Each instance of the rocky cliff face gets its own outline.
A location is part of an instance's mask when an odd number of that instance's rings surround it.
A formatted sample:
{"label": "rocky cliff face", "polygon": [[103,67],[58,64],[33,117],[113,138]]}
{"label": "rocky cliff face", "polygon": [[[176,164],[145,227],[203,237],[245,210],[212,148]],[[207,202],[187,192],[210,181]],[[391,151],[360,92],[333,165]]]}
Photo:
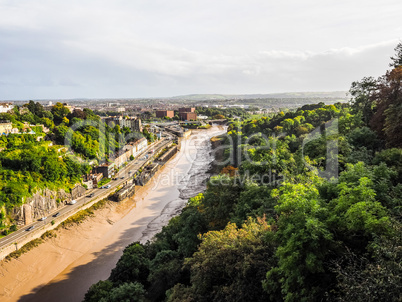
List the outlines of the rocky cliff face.
{"label": "rocky cliff face", "polygon": [[49,216],[49,214],[61,207],[65,205],[64,200],[71,200],[71,194],[67,193],[63,190],[56,191],[52,191],[48,189],[44,189],[37,192],[31,197],[28,198],[23,206],[13,209],[11,215],[14,220],[19,225],[29,224],[33,221],[45,216]]}

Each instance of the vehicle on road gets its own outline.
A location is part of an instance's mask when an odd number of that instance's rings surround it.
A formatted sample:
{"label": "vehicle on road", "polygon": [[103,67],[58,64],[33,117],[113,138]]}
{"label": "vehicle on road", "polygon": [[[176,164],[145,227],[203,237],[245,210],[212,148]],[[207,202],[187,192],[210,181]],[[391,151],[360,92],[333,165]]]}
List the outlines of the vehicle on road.
{"label": "vehicle on road", "polygon": [[122,176],[121,179],[124,179],[124,176]]}
{"label": "vehicle on road", "polygon": [[110,185],[106,185],[104,186],[100,187],[104,189],[108,189],[112,186]]}
{"label": "vehicle on road", "polygon": [[113,178],[112,179],[112,180],[116,180],[119,179],[115,177]]}
{"label": "vehicle on road", "polygon": [[89,194],[90,199],[92,197],[94,197],[94,195],[96,194],[93,193]]}
{"label": "vehicle on road", "polygon": [[27,227],[26,231],[30,231],[34,229],[35,227],[36,226],[32,226],[28,228]]}
{"label": "vehicle on road", "polygon": [[42,221],[46,220],[47,217],[42,217],[38,220]]}
{"label": "vehicle on road", "polygon": [[57,217],[60,216],[60,212],[57,212],[57,213],[53,215],[53,217]]}
{"label": "vehicle on road", "polygon": [[76,204],[77,200],[72,200],[68,203],[71,205],[72,205]]}

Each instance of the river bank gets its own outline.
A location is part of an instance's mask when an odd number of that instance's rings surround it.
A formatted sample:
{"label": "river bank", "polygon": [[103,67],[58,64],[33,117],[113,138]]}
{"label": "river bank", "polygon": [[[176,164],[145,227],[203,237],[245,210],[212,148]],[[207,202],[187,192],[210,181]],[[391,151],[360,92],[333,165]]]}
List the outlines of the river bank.
{"label": "river bank", "polygon": [[143,187],[131,198],[119,203],[110,202],[103,208],[96,211],[96,215],[87,219],[82,224],[57,231],[57,237],[49,239],[41,245],[18,258],[8,262],[2,262],[0,266],[0,301],[81,301],[90,285],[100,280],[106,279],[120,257],[125,246],[134,241],[146,242],[168,222],[170,218],[178,214],[188,198],[204,190],[205,182],[208,177],[207,171],[212,160],[208,138],[224,131],[213,127],[213,129],[196,131],[188,140],[183,141],[181,151],[159,171],[149,183]]}

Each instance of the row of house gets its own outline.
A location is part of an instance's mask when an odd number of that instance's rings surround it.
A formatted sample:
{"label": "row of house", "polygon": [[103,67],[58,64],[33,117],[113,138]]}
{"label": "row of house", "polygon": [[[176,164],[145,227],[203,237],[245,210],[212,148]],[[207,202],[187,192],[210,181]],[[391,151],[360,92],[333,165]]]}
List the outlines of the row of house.
{"label": "row of house", "polygon": [[148,143],[145,138],[141,138],[135,142],[128,144],[119,152],[115,156],[112,160],[114,162],[105,163],[93,168],[93,174],[97,174],[101,173],[104,177],[108,178],[114,176],[115,170],[119,168],[124,165],[127,161],[129,161],[131,156],[135,157],[139,154],[146,150]]}
{"label": "row of house", "polygon": [[135,157],[139,154],[146,150],[147,146],[148,146],[148,142],[146,138],[142,138],[134,142],[132,142],[126,145],[123,149],[123,150],[127,150],[131,153],[129,154],[132,155]]}

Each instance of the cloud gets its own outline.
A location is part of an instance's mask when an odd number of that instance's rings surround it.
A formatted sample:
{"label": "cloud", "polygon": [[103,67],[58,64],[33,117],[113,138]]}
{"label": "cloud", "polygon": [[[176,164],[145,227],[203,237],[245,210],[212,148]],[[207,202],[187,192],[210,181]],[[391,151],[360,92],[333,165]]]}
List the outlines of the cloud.
{"label": "cloud", "polygon": [[387,0],[387,5],[371,1],[360,3],[351,3],[344,1],[329,1],[324,5],[317,5],[316,1],[289,1],[285,4],[256,0],[250,2],[238,1],[189,1],[179,0],[150,2],[145,0],[133,1],[63,1],[39,0],[34,2],[26,0],[16,1],[0,1],[0,99],[92,97],[129,97],[175,95],[189,93],[262,93],[288,91],[327,90],[347,90],[351,82],[369,75],[377,76],[385,72],[394,48],[398,42],[399,17],[396,13],[399,2]]}

